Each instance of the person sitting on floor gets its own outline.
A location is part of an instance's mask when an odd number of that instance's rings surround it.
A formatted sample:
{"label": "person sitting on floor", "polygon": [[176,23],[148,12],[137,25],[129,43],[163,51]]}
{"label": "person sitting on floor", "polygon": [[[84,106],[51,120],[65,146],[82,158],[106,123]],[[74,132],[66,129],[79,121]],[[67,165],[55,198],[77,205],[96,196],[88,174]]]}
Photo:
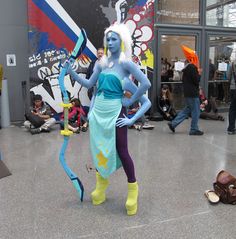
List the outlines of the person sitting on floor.
{"label": "person sitting on floor", "polygon": [[202,88],[200,86],[199,90],[200,106],[200,118],[204,119],[208,119],[224,121],[224,117],[223,116],[218,114],[218,109],[217,109],[215,100],[212,97],[208,100],[206,97],[204,92]]}
{"label": "person sitting on floor", "polygon": [[[133,128],[139,131],[141,131],[143,126],[145,123],[145,116],[143,116],[138,120],[131,126],[128,128]],[[127,113],[127,117],[130,118],[132,118],[139,109],[139,107],[138,102],[135,106],[135,104],[130,107],[129,108]]]}
{"label": "person sitting on floor", "polygon": [[[73,106],[69,109],[68,122],[68,129],[74,132],[74,133],[78,133],[80,132],[80,128],[83,132],[87,131],[88,123],[87,116],[86,118],[85,113],[82,107],[80,100],[76,98],[75,98],[70,101],[72,105]],[[64,124],[63,119],[64,119],[64,115],[62,115],[61,118],[61,122],[60,122],[62,130],[64,128]]]}
{"label": "person sitting on floor", "polygon": [[[150,130],[154,129],[154,125],[150,125],[147,121],[144,115],[136,121],[132,126],[129,127],[132,128],[133,128],[139,131],[143,130],[141,129],[146,129]],[[140,103],[136,102],[128,108],[127,116],[128,118],[132,118],[135,114],[140,108],[139,104]],[[132,94],[129,92],[125,92],[126,97],[130,98]]]}
{"label": "person sitting on floor", "polygon": [[170,91],[168,85],[164,84],[162,87],[160,95],[160,97],[158,97],[158,110],[161,114],[165,120],[172,121],[176,116],[176,112],[174,108],[173,109],[172,100],[172,96]]}
{"label": "person sitting on floor", "polygon": [[24,123],[25,128],[31,132],[31,134],[38,134],[42,132],[50,132],[50,128],[56,123],[55,119],[51,117],[52,115],[50,108],[46,103],[42,101],[42,96],[40,95],[35,95],[33,98],[33,105],[25,115],[26,119]]}

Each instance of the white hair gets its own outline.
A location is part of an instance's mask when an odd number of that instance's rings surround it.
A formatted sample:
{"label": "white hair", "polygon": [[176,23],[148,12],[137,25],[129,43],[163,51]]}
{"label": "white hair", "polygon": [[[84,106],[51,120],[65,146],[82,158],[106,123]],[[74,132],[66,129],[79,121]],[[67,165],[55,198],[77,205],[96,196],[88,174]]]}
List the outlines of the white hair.
{"label": "white hair", "polygon": [[119,58],[119,63],[120,63],[127,60],[131,60],[132,58],[132,40],[131,35],[129,30],[125,24],[114,24],[105,30],[104,35],[104,48],[106,48],[107,50],[107,56],[105,55],[102,57],[101,62],[102,67],[103,67],[107,66],[108,58],[111,55],[109,51],[107,48],[107,34],[110,32],[114,32],[118,34],[121,40],[121,41],[124,45],[124,52],[121,52]]}

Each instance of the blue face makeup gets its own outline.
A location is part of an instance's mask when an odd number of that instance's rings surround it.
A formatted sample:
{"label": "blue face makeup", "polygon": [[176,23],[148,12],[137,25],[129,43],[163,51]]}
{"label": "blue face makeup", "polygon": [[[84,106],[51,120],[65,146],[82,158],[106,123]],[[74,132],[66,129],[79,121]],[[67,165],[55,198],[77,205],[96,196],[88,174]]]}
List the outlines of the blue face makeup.
{"label": "blue face makeup", "polygon": [[119,51],[120,50],[121,42],[120,38],[118,34],[114,32],[108,32],[106,39],[107,41],[107,46],[109,50],[111,53],[115,53]]}

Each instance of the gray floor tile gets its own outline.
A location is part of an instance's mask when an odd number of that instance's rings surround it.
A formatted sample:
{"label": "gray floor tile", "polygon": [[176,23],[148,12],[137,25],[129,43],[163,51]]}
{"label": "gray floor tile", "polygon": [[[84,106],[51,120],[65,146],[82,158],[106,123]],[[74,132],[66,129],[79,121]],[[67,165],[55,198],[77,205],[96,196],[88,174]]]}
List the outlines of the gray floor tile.
{"label": "gray floor tile", "polygon": [[210,189],[218,171],[225,169],[236,175],[236,136],[230,136],[226,134],[227,122],[200,121],[201,128],[206,133],[202,136],[189,136],[188,131],[190,120],[187,120],[176,129],[176,134],[171,133],[168,128],[166,122],[153,122],[155,129],[139,131],[129,129],[129,150],[135,162],[136,173],[140,188],[139,209],[137,216],[127,217],[124,206],[126,200],[127,186],[125,174],[121,168],[110,177],[110,185],[107,192],[107,201],[102,205],[96,207],[91,204],[90,193],[93,189],[95,184],[95,177],[94,172],[88,173],[85,167],[86,163],[91,163],[91,156],[89,150],[89,139],[88,132],[72,135],[66,156],[68,164],[79,176],[85,186],[85,194],[84,203],[80,202],[78,195],[60,165],[58,156],[63,139],[58,129],[54,129],[51,133],[47,134],[32,135],[19,127],[12,127],[0,130],[0,148],[4,162],[13,174],[0,180],[0,239],[24,238],[28,239],[59,238],[157,238],[165,239],[172,238],[235,238],[236,211],[233,206],[221,204],[214,206],[209,204],[203,194],[206,189]]}

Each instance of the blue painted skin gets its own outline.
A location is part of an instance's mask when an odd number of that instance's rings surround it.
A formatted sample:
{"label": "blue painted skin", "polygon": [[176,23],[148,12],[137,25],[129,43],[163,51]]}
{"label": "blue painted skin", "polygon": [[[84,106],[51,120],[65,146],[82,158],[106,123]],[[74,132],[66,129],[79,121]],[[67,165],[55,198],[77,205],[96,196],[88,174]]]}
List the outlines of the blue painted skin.
{"label": "blue painted skin", "polygon": [[[68,69],[67,73],[71,75],[74,80],[75,80],[83,86],[87,88],[93,87],[96,83],[98,79],[99,74],[102,72],[106,73],[115,71],[120,77],[120,78],[124,80],[123,85],[123,90],[131,92],[132,94],[131,98],[123,97],[122,100],[122,105],[127,107],[138,101],[141,103],[141,107],[131,119],[127,118],[124,114],[124,118],[118,118],[116,124],[117,127],[129,126],[133,125],[137,119],[138,119],[151,107],[151,103],[147,97],[143,95],[151,86],[150,82],[145,75],[139,68],[136,64],[129,60],[119,63],[119,58],[121,51],[121,40],[118,34],[114,32],[108,32],[106,37],[108,50],[110,51],[111,55],[108,59],[108,67],[110,63],[113,66],[102,69],[100,65],[96,63],[93,73],[89,79],[85,79],[80,76],[74,71],[73,71],[69,62],[65,62],[68,64]],[[138,88],[129,78],[130,74],[140,83]]]}

